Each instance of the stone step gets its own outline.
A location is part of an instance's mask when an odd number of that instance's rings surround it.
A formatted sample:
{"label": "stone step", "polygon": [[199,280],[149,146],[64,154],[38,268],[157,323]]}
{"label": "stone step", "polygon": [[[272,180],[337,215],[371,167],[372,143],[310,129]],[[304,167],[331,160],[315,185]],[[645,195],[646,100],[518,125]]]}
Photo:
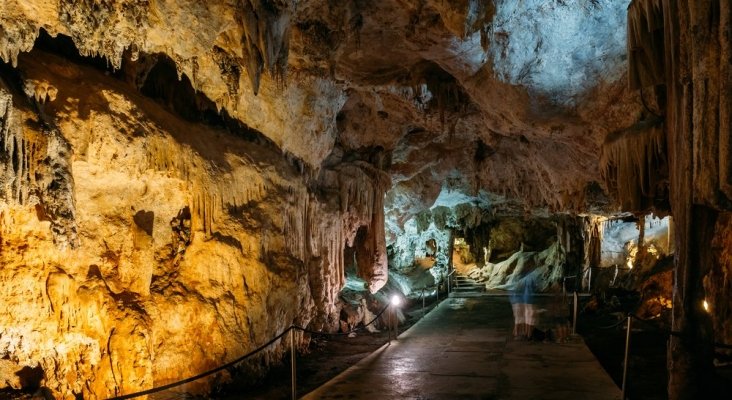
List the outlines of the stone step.
{"label": "stone step", "polygon": [[461,295],[479,294],[485,292],[485,285],[477,282],[471,278],[461,275],[456,274],[453,278],[452,288],[452,292]]}
{"label": "stone step", "polygon": [[461,284],[453,284],[453,286],[466,287],[483,287],[486,285],[475,283],[463,283]]}

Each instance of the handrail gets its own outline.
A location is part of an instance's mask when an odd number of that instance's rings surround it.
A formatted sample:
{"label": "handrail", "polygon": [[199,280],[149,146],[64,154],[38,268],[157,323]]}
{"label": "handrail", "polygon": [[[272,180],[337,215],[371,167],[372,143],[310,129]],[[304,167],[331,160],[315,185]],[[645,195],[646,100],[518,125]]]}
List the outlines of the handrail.
{"label": "handrail", "polygon": [[[592,277],[592,272],[593,268],[598,268],[595,266],[589,265],[578,273],[573,275],[566,275],[562,276],[562,286],[564,295],[566,296],[566,283],[567,279],[584,279],[584,275],[589,271],[587,291],[591,293]],[[575,292],[576,290],[578,281],[575,281]]]}
{"label": "handrail", "polygon": [[438,288],[437,284],[433,286],[427,286],[417,289],[412,290],[415,291],[420,291],[420,295],[416,300],[418,301],[424,298],[425,292],[428,288],[429,289],[433,290]]}
{"label": "handrail", "polygon": [[[420,295],[417,299],[417,301],[422,300],[422,316],[426,315],[425,314],[425,306],[426,308],[425,299],[425,291],[429,288],[425,286],[418,290],[420,290]],[[436,285],[428,287],[431,289],[436,289],[434,290],[439,291],[439,286],[437,285]],[[439,301],[439,297],[437,297],[437,301]]]}
{"label": "handrail", "polygon": [[579,276],[579,275],[583,275],[584,273],[592,268],[591,266],[588,266],[578,273],[573,275],[567,275],[563,276],[563,279],[571,278],[575,278]]}
{"label": "handrail", "polygon": [[359,326],[344,333],[333,333],[313,331],[296,325],[291,325],[278,335],[256,349],[236,359],[212,369],[184,379],[161,386],[148,389],[128,394],[112,397],[107,400],[124,400],[146,395],[153,394],[194,381],[213,374],[231,367],[260,352],[280,339],[293,329],[312,334],[317,335],[334,336],[349,335],[360,329],[364,328],[374,323],[388,308],[389,303],[368,323],[362,326]]}
{"label": "handrail", "polygon": [[620,326],[626,322],[626,319],[621,319],[617,323],[607,326],[603,326],[597,328],[601,329],[612,329],[617,327]]}

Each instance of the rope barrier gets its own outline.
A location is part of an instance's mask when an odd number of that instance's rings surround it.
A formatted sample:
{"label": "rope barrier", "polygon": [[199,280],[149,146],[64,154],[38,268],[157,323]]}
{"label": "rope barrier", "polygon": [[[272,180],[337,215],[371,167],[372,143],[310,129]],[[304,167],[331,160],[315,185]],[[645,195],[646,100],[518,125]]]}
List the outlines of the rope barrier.
{"label": "rope barrier", "polygon": [[281,333],[263,345],[241,357],[215,368],[182,380],[171,383],[161,386],[129,394],[113,397],[107,400],[123,400],[156,393],[194,381],[231,367],[252,356],[258,353],[275,342],[280,339],[292,329],[294,328],[291,326]]}
{"label": "rope barrier", "polygon": [[[624,354],[622,382],[621,388],[622,392],[621,399],[625,399],[627,391],[628,363],[631,337],[631,325],[633,319],[644,323],[657,329],[662,333],[668,335],[683,338],[689,336],[681,332],[670,330],[662,329],[652,322],[652,320],[642,318],[637,315],[632,313],[628,313],[625,318],[612,325],[604,327],[600,327],[599,329],[611,329],[615,328],[627,322],[626,331],[625,350]],[[724,344],[724,343],[712,342],[713,346],[716,348],[732,349],[732,345]]]}
{"label": "rope barrier", "polygon": [[388,309],[389,305],[388,303],[382,310],[380,310],[370,322],[361,326],[356,327],[347,332],[337,332],[333,333],[313,331],[306,328],[294,325],[290,327],[292,328],[312,335],[327,336],[346,336],[354,333],[359,330],[364,329],[372,324],[377,321],[380,316]]}
{"label": "rope barrier", "polygon": [[372,324],[389,308],[389,303],[368,323],[362,326],[357,327],[347,332],[331,333],[314,331],[295,325],[291,325],[281,333],[256,349],[234,360],[212,369],[184,379],[161,386],[137,392],[110,398],[107,400],[124,400],[146,395],[157,393],[166,390],[197,380],[229,368],[260,352],[280,339],[293,329],[314,335],[331,336],[338,336],[349,335]]}
{"label": "rope barrier", "polygon": [[[687,336],[682,332],[670,330],[659,329],[661,332],[671,336],[682,337]],[[644,319],[634,314],[628,314],[633,318],[652,326],[652,320]],[[716,342],[712,343],[715,348],[719,348],[732,349],[732,345]],[[657,329],[659,327],[653,326]]]}
{"label": "rope barrier", "polygon": [[600,329],[612,329],[617,327],[621,325],[626,322],[626,319],[622,319],[616,323],[612,325],[607,326],[597,327]]}

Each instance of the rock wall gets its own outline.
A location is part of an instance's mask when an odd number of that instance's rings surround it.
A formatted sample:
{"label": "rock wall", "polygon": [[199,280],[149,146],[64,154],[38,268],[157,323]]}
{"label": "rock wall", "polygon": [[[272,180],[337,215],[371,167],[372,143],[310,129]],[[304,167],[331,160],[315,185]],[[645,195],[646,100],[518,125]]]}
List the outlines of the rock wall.
{"label": "rock wall", "polygon": [[636,87],[651,89],[657,98],[664,117],[664,130],[668,151],[669,201],[674,221],[675,259],[672,330],[680,333],[671,337],[669,348],[669,399],[683,399],[710,395],[714,392],[712,363],[713,353],[713,318],[704,310],[705,290],[714,293],[724,292],[725,283],[704,278],[717,275],[721,269],[714,259],[721,254],[709,246],[719,231],[724,231],[724,222],[716,229],[717,223],[730,208],[731,191],[730,168],[730,64],[730,37],[732,6],[728,1],[699,1],[689,2],[645,0],[633,2],[628,12],[630,32],[629,45],[633,51],[630,68],[631,83]]}
{"label": "rock wall", "polygon": [[[26,329],[26,333],[0,333],[0,349],[16,366],[41,364],[51,388],[66,398],[77,392],[102,397],[144,387],[215,365],[264,341],[293,321],[322,329],[337,323],[336,294],[344,282],[343,248],[354,249],[359,274],[374,292],[387,280],[387,246],[398,242],[413,217],[420,226],[477,227],[487,214],[512,215],[560,211],[605,212],[617,210],[606,189],[628,208],[661,208],[679,215],[680,272],[686,273],[689,253],[705,266],[697,251],[683,246],[691,238],[692,204],[715,210],[730,208],[727,66],[729,4],[710,0],[682,6],[671,0],[636,1],[631,4],[628,51],[622,46],[626,29],[619,29],[628,0],[570,1],[398,1],[180,0],[132,1],[4,0],[0,17],[0,52],[1,64],[0,131],[3,285],[11,288],[0,329]],[[78,54],[61,51],[64,60],[38,52],[41,41],[66,39]],[[676,310],[690,309],[697,303],[702,273],[678,278],[696,285],[689,298],[676,299]],[[18,339],[32,337],[29,331],[64,340],[63,355],[50,342],[30,347]],[[183,338],[211,331],[211,343],[191,352]],[[423,244],[403,239],[405,265]],[[663,128],[637,125],[665,109]],[[130,366],[120,361],[128,350],[148,361]],[[68,59],[101,65],[105,72],[69,64]],[[645,95],[628,89],[661,83]],[[44,310],[51,318],[32,318],[28,310]],[[625,53],[631,60],[631,75],[623,76]],[[563,247],[575,240],[558,231]],[[471,203],[455,207],[458,196]],[[596,162],[603,147],[603,164]]]}
{"label": "rock wall", "polygon": [[[714,238],[711,245],[714,263],[711,268],[703,278],[703,285],[709,313],[712,319],[713,335],[714,342],[732,344],[732,299],[732,262],[732,215],[728,212],[722,212],[719,217],[715,227]],[[717,351],[729,354],[729,350],[719,348]]]}
{"label": "rock wall", "polygon": [[[257,137],[256,132],[189,122],[136,91],[133,87],[92,67],[77,65],[39,50],[17,56],[17,68],[0,68],[0,185],[0,304],[0,355],[11,386],[21,385],[15,374],[25,367],[42,367],[42,384],[60,398],[105,398],[157,386],[215,367],[255,348],[293,324],[319,329],[335,329],[338,322],[337,295],[344,283],[343,250],[361,225],[369,228],[368,264],[361,265],[363,276],[375,291],[386,281],[382,201],[389,180],[373,164],[338,162],[316,176]],[[249,366],[254,372],[281,355],[280,343],[264,353]],[[188,384],[187,391],[206,391],[214,381],[226,380],[226,375]]]}

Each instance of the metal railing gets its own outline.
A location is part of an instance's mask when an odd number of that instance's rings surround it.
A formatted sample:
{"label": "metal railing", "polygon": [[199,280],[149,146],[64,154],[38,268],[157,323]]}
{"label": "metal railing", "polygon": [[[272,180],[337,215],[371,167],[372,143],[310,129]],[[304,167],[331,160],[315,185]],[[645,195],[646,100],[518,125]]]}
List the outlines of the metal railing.
{"label": "metal railing", "polygon": [[[453,281],[452,274],[453,276],[456,272],[456,269],[452,268],[450,272],[448,273],[447,278],[446,286],[447,291],[447,295],[449,296],[451,292],[452,286],[452,279]],[[439,295],[439,285],[438,287],[438,297]]]}
{"label": "metal railing", "polygon": [[421,309],[423,317],[425,315],[426,301],[425,290],[435,290],[436,299],[435,302],[439,301],[439,285],[435,285],[434,287],[422,287],[420,290],[420,296],[415,300],[418,301],[422,300],[422,307]]}
{"label": "metal railing", "polygon": [[591,291],[592,273],[593,267],[589,266],[584,269],[578,273],[573,275],[566,275],[562,277],[562,289],[565,296],[567,291],[566,283],[568,279],[575,279],[574,290],[575,292],[577,289],[577,282],[584,277],[585,273],[589,272],[588,281],[588,287],[587,292],[590,293]]}

